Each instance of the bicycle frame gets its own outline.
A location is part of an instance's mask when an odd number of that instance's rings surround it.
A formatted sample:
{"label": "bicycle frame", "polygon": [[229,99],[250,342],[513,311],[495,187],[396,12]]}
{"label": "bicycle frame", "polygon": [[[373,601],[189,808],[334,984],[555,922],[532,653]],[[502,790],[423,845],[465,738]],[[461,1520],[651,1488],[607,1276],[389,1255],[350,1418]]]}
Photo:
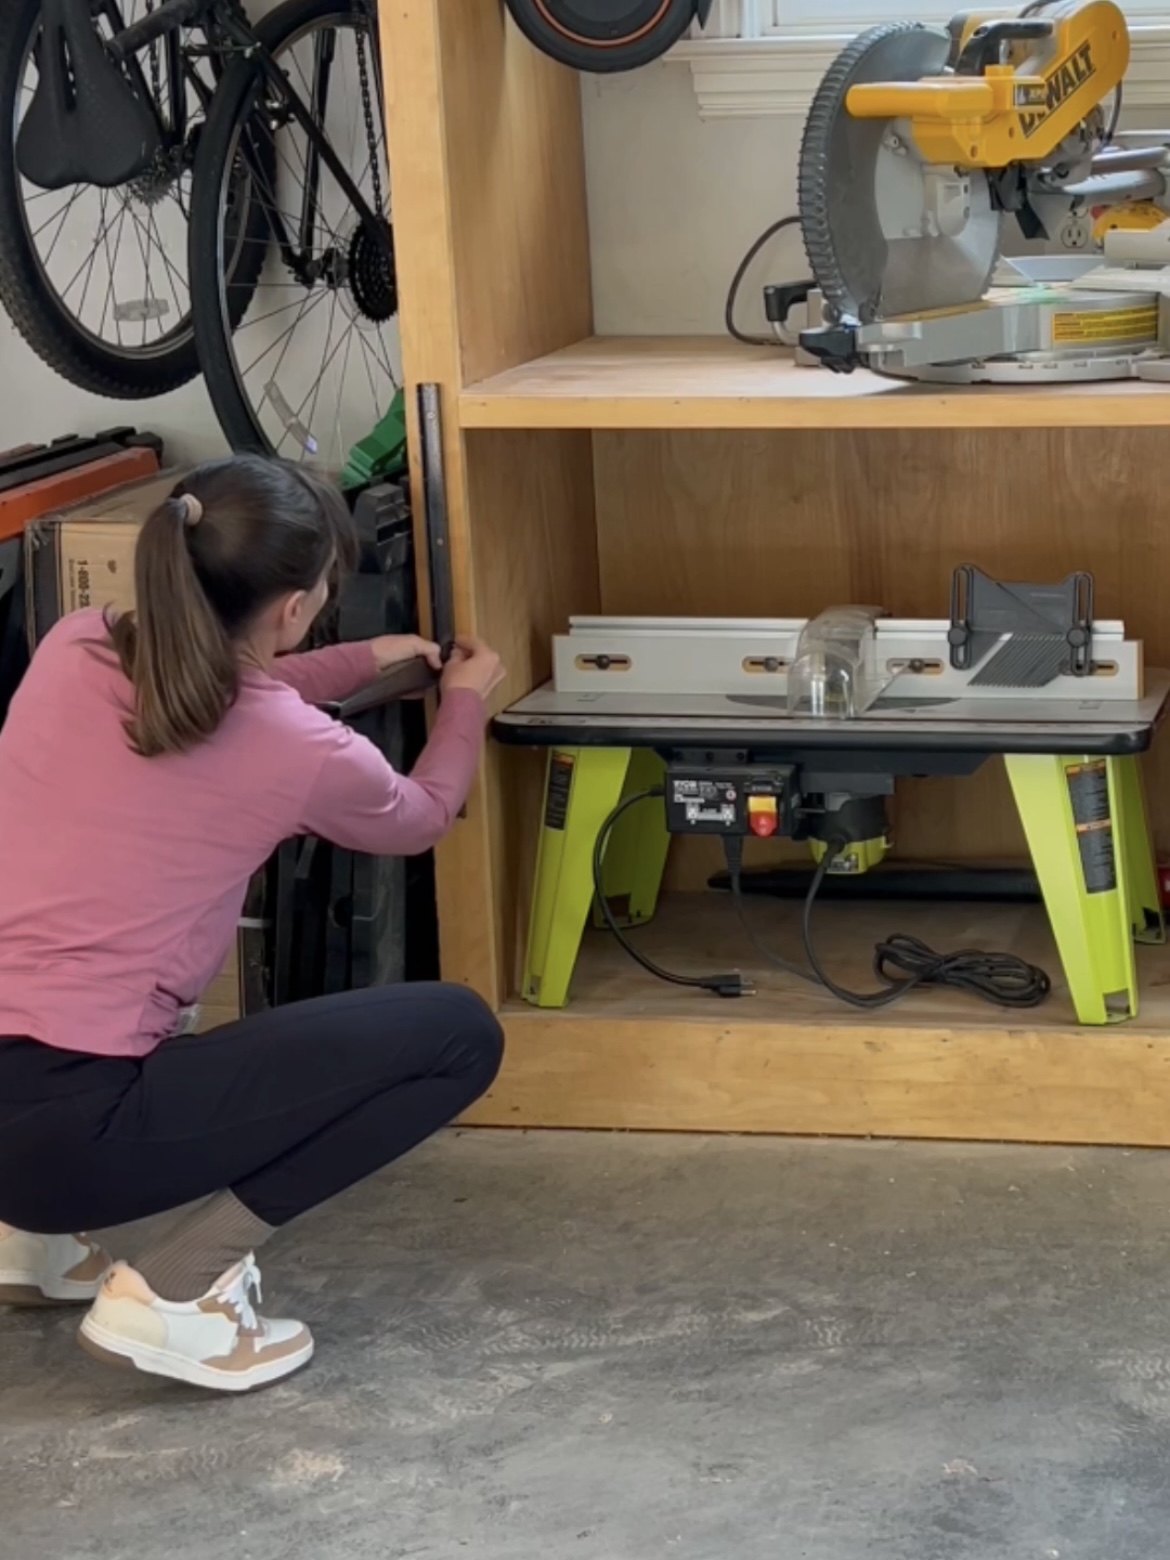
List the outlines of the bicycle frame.
{"label": "bicycle frame", "polygon": [[[125,26],[118,0],[90,0],[91,14],[105,15],[113,31],[110,51],[138,74],[144,94],[150,100],[138,55],[153,42],[165,37],[168,49],[171,123],[176,136],[185,136],[186,112],[180,30],[188,26],[201,26],[208,36],[208,49],[214,54],[213,33],[224,37],[228,51],[246,54],[260,71],[280,102],[290,111],[307,138],[308,157],[298,237],[300,254],[278,209],[268,215],[283,261],[300,280],[310,279],[303,253],[311,242],[318,209],[320,168],[324,163],[377,243],[389,242],[384,224],[369,206],[346,167],[318,128],[326,103],[333,62],[331,53],[318,47],[314,56],[311,106],[307,108],[289,78],[259,41],[238,0],[162,0],[156,9],[131,26]],[[374,54],[374,74],[381,106],[381,62],[379,57],[376,6],[364,0]],[[195,88],[203,96],[203,83]]]}

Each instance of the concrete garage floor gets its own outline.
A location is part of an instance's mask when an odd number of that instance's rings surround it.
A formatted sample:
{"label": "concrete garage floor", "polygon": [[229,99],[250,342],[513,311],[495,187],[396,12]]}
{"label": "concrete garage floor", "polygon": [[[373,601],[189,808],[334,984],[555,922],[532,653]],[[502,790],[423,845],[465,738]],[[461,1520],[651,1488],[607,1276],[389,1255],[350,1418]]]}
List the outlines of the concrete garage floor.
{"label": "concrete garage floor", "polygon": [[304,1316],[318,1331],[319,1359],[304,1375],[250,1399],[229,1402],[102,1368],[78,1352],[65,1314],[0,1312],[0,1554],[7,1560],[463,1560],[1058,1560],[1165,1560],[1170,1540],[1170,1159],[1145,1152],[804,1141],[453,1133],[280,1241],[265,1262],[269,1308]]}

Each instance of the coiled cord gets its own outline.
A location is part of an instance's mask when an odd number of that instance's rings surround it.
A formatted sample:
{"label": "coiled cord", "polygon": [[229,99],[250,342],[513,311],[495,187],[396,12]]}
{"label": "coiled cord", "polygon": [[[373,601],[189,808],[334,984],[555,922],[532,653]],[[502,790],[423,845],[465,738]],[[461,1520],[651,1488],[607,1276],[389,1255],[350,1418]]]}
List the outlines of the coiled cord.
{"label": "coiled cord", "polygon": [[822,883],[844,844],[830,844],[813,875],[802,909],[802,938],[810,971],[803,970],[769,948],[750,925],[742,887],[743,839],[728,836],[723,842],[732,894],[742,927],[754,947],[769,962],[786,973],[821,985],[839,1000],[859,1009],[881,1009],[902,1000],[913,991],[926,986],[951,987],[1003,1007],[1028,1008],[1040,1005],[1051,992],[1051,981],[1045,971],[1014,955],[965,949],[942,955],[914,936],[896,932],[875,945],[872,968],[882,988],[872,992],[855,992],[837,982],[826,970],[814,945],[812,917]]}
{"label": "coiled cord", "polygon": [[[813,941],[812,915],[822,882],[843,845],[830,843],[817,868],[803,905],[802,932],[806,957],[819,982],[838,999],[854,1007],[869,1010],[890,1006],[923,986],[953,987],[1000,1006],[1031,1009],[1044,1001],[1051,991],[1051,980],[1043,970],[1014,955],[968,950],[942,955],[911,935],[894,933],[876,945],[873,957],[874,974],[883,984],[880,990],[862,994],[841,986],[823,969]],[[888,971],[901,970],[905,978],[894,978]]]}

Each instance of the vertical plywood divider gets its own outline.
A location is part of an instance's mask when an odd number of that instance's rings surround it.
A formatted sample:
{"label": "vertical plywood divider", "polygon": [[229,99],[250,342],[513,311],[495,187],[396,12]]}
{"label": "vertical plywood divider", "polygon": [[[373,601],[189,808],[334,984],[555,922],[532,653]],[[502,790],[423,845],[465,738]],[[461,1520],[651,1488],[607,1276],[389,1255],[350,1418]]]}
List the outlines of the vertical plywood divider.
{"label": "vertical plywood divider", "polygon": [[[580,105],[576,77],[540,55],[516,31],[498,0],[379,0],[380,17],[415,515],[423,517],[414,391],[419,381],[441,386],[457,626],[496,645],[510,670],[498,702],[521,696],[545,675],[548,639],[569,612],[597,609],[597,559],[589,433],[463,433],[458,426],[458,393],[465,384],[581,338],[590,331],[591,308]],[[444,975],[476,987],[497,1007],[515,979],[521,867],[526,852],[515,813],[520,781],[500,754],[490,754],[463,820],[438,850],[437,872]]]}

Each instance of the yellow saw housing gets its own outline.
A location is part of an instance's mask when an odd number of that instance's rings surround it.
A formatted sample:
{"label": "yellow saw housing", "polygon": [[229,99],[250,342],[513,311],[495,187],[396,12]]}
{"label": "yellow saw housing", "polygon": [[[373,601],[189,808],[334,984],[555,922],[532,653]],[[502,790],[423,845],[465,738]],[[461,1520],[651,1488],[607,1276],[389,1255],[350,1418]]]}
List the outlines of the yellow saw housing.
{"label": "yellow saw housing", "polygon": [[[907,122],[920,156],[929,164],[998,170],[1014,163],[1042,161],[1051,156],[1086,117],[1122,82],[1130,59],[1129,35],[1123,12],[1110,0],[1089,0],[1039,12],[1054,28],[1049,39],[1012,44],[1013,61],[987,65],[980,75],[949,74],[908,83],[873,83],[853,85],[845,98],[848,112],[853,118]],[[978,28],[1001,18],[963,18],[960,49]],[[1038,73],[1022,73],[1020,66],[1039,67]]]}

